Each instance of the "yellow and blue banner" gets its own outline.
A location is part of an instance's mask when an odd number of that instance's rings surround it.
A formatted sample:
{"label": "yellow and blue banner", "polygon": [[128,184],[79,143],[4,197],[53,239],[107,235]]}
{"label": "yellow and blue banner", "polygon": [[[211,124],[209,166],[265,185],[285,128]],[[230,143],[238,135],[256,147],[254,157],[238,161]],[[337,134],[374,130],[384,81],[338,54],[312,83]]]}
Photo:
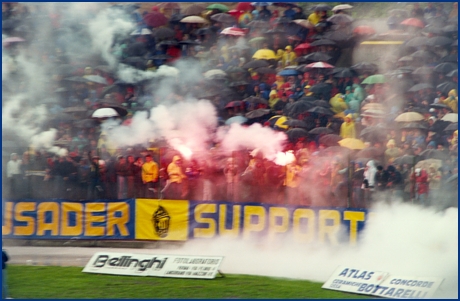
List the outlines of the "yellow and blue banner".
{"label": "yellow and blue banner", "polygon": [[297,242],[306,243],[317,242],[335,244],[346,242],[353,244],[357,242],[359,233],[364,227],[370,213],[365,210],[338,208],[322,208],[298,207],[252,203],[233,203],[217,201],[204,202],[181,200],[132,199],[113,201],[109,200],[81,201],[54,200],[46,201],[25,200],[12,202],[8,201],[3,203],[3,212],[2,233],[4,238],[33,239],[85,239],[185,241],[191,239],[208,239],[223,237],[234,239],[253,240],[262,237],[273,239],[280,237],[288,237]]}

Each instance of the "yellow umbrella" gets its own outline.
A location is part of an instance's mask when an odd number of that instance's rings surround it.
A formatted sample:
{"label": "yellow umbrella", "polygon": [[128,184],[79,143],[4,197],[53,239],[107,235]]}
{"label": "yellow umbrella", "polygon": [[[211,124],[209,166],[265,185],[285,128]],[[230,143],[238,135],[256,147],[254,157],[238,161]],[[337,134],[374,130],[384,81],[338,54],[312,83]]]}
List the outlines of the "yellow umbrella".
{"label": "yellow umbrella", "polygon": [[272,117],[268,120],[268,122],[273,129],[276,125],[276,127],[287,130],[289,127],[288,125],[284,124],[288,119],[289,118],[283,115],[277,115]]}
{"label": "yellow umbrella", "polygon": [[276,56],[274,51],[269,49],[261,49],[257,51],[256,51],[253,56],[254,59],[263,59],[265,60],[276,59]]}
{"label": "yellow umbrella", "polygon": [[403,113],[396,117],[395,121],[398,122],[408,122],[419,121],[424,120],[424,116],[419,113],[415,112],[405,112],[407,113]]}
{"label": "yellow umbrella", "polygon": [[361,109],[361,111],[364,111],[372,109],[373,110],[379,110],[384,111],[384,109],[385,109],[383,105],[379,103],[366,103]]}
{"label": "yellow umbrella", "polygon": [[356,150],[360,150],[365,148],[365,147],[364,143],[360,140],[355,138],[346,138],[344,139],[343,139],[338,142],[340,146],[345,147],[349,149]]}

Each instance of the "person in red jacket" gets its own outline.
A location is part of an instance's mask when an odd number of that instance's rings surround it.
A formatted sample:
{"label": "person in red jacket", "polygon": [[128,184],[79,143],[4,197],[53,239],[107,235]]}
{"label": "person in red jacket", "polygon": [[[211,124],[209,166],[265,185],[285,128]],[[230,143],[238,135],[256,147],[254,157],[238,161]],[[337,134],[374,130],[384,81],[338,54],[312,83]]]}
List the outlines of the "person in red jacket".
{"label": "person in red jacket", "polygon": [[414,172],[411,176],[411,180],[415,182],[415,201],[422,205],[428,206],[428,197],[429,189],[428,176],[427,172],[423,169],[419,168],[416,168]]}

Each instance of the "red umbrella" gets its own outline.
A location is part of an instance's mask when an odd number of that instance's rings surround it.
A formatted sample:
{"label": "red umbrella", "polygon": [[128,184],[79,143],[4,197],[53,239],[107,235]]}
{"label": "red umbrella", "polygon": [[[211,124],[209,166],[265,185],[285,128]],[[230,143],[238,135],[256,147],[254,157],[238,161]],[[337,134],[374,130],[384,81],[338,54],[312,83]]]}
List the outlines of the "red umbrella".
{"label": "red umbrella", "polygon": [[236,7],[236,10],[243,11],[250,11],[254,10],[254,6],[250,5],[252,4],[248,2],[239,2]]}
{"label": "red umbrella", "polygon": [[226,108],[232,108],[241,106],[243,104],[242,101],[232,101],[228,103],[225,107]]}
{"label": "red umbrella", "polygon": [[416,18],[409,18],[399,23],[402,25],[412,26],[422,28],[426,27],[425,26],[425,24],[420,20]]}
{"label": "red umbrella", "polygon": [[317,62],[313,63],[306,65],[307,68],[334,68],[334,66],[329,64],[325,62]]}
{"label": "red umbrella", "polygon": [[354,28],[353,33],[359,35],[371,35],[376,33],[376,32],[372,27],[364,25],[361,25]]}
{"label": "red umbrella", "polygon": [[306,50],[311,48],[311,47],[309,43],[301,43],[303,44],[299,44],[297,47],[296,46],[294,50]]}
{"label": "red umbrella", "polygon": [[143,17],[145,24],[150,27],[157,27],[165,25],[168,23],[168,19],[162,14],[154,11],[147,14]]}
{"label": "red umbrella", "polygon": [[246,34],[246,30],[240,28],[232,27],[228,27],[221,31],[221,34],[225,35],[236,36],[245,36]]}

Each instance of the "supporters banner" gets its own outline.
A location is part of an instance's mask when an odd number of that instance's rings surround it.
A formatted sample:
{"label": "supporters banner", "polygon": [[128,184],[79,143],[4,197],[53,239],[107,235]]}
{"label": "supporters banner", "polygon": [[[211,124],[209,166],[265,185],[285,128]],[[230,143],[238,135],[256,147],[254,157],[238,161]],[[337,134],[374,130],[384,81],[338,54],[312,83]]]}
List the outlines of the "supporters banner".
{"label": "supporters banner", "polygon": [[176,278],[188,278],[211,279],[215,278],[223,258],[218,256],[198,256],[176,255],[142,254],[130,253],[97,252],[89,261],[82,271],[88,273],[111,274],[118,275],[141,276],[171,277]]}
{"label": "supporters banner", "polygon": [[120,201],[104,201],[100,200],[92,201],[61,201],[57,200],[47,201],[29,201],[29,200],[10,202],[4,202],[3,209],[2,234],[4,238],[35,239],[134,239],[134,217],[135,199],[131,199]]}
{"label": "supporters banner", "polygon": [[141,240],[156,240],[179,241],[183,241],[187,240],[188,231],[189,209],[189,201],[177,200],[165,200],[143,199],[137,199],[136,202],[135,226],[136,232],[135,238]]}
{"label": "supporters banner", "polygon": [[37,239],[129,239],[161,241],[185,241],[189,239],[210,239],[220,237],[236,238],[246,240],[259,239],[263,237],[268,239],[287,238],[299,243],[326,243],[335,245],[342,243],[356,244],[360,232],[372,214],[364,210],[331,208],[288,207],[284,206],[253,203],[204,202],[181,200],[130,199],[119,201],[98,200],[92,201],[68,201],[64,200],[38,201],[27,200],[3,203],[3,217],[2,232],[4,238]]}
{"label": "supporters banner", "polygon": [[239,204],[222,202],[190,202],[190,238],[212,238],[219,237],[240,238],[246,240],[263,237],[270,239],[291,237],[294,241],[304,243],[321,242],[333,244],[345,243],[356,244],[358,240],[358,234],[363,228],[365,223],[369,216],[368,212],[364,210],[328,208],[289,207],[263,204],[253,204],[243,203]]}

